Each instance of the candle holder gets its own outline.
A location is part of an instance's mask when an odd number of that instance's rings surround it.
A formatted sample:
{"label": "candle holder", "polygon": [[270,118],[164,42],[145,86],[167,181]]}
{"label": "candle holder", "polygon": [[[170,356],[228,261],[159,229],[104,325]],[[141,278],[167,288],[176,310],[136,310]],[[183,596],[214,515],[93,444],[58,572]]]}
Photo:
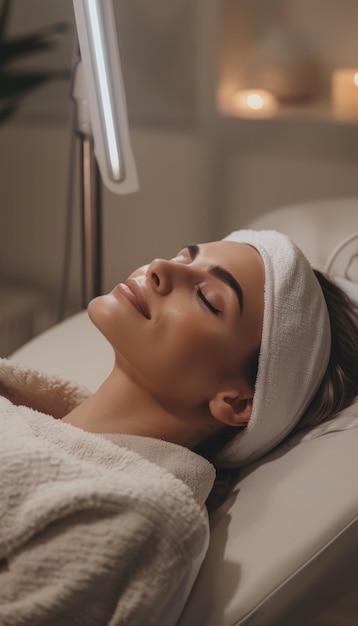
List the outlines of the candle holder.
{"label": "candle holder", "polygon": [[341,119],[358,119],[358,67],[356,68],[338,68],[333,71],[331,83],[332,108],[335,116]]}

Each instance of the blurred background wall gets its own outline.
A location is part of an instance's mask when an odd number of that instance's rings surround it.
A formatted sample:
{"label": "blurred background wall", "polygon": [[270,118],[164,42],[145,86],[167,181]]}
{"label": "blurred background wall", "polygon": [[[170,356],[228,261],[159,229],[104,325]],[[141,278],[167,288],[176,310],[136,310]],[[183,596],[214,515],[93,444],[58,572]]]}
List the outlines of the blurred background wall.
{"label": "blurred background wall", "polygon": [[[298,103],[305,114],[278,115],[271,119],[251,119],[221,114],[217,96],[224,83],[242,72],[241,61],[247,62],[247,53],[263,21],[253,21],[252,14],[269,20],[277,9],[278,0],[180,0],[172,4],[164,0],[117,0],[116,6],[133,146],[138,167],[140,192],[129,196],[116,196],[104,190],[103,215],[104,276],[103,289],[108,290],[137,266],[157,256],[171,256],[185,243],[222,237],[230,229],[243,226],[251,219],[272,208],[308,200],[346,196],[358,196],[358,121],[338,121],[310,105],[314,114],[307,114],[307,102]],[[31,285],[45,293],[56,309],[61,280],[65,242],[65,212],[68,176],[70,124],[69,79],[53,80],[28,94],[15,114],[0,124],[0,277],[10,283]],[[357,32],[358,14],[355,0],[282,0],[299,26],[306,29],[310,43],[322,56],[322,76],[327,76],[335,64],[358,66],[358,44],[350,34]],[[69,70],[73,53],[73,24],[71,0],[14,0],[8,32],[11,37],[64,21],[68,30],[57,35],[54,50],[22,61],[21,67],[61,68]],[[78,192],[73,203],[74,220],[69,305],[72,312],[80,307],[80,250]]]}

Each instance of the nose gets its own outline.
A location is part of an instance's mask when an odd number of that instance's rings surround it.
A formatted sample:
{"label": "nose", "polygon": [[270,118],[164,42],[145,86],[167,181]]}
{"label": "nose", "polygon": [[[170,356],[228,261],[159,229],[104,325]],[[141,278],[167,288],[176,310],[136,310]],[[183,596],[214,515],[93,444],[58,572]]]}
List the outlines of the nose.
{"label": "nose", "polygon": [[171,267],[172,263],[170,261],[162,259],[154,259],[149,265],[147,269],[146,276],[151,286],[155,291],[161,295],[165,295],[169,293],[172,289],[173,285],[172,268]]}
{"label": "nose", "polygon": [[190,280],[189,273],[190,275],[190,270],[189,266],[181,263],[176,263],[175,261],[160,259],[154,259],[147,268],[146,276],[152,288],[160,295],[166,295],[170,293],[175,285],[179,285],[180,282],[186,283]]}

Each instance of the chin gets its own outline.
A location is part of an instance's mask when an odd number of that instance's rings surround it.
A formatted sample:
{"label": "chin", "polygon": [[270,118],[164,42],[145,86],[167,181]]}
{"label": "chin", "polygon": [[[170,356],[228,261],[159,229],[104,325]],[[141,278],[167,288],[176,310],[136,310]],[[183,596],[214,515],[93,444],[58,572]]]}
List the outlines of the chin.
{"label": "chin", "polygon": [[99,296],[90,301],[87,311],[91,321],[97,329],[112,346],[115,349],[124,342],[126,345],[131,335],[131,322],[132,316],[116,296],[114,291],[107,294]]}
{"label": "chin", "polygon": [[102,296],[98,296],[90,301],[87,307],[87,312],[90,319],[94,322],[94,319],[93,319],[96,315],[96,311],[98,307],[102,298]]}
{"label": "chin", "polygon": [[103,324],[108,317],[110,313],[111,304],[110,299],[110,294],[98,296],[89,302],[87,309],[88,316],[94,325],[102,332],[102,328]]}

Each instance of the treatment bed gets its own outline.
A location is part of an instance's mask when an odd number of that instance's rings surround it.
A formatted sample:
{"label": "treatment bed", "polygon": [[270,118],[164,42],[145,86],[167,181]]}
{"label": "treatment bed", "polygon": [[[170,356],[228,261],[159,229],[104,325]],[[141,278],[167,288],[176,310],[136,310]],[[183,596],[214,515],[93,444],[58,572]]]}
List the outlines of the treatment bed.
{"label": "treatment bed", "polygon": [[[205,559],[187,601],[187,597],[198,568],[196,564],[176,598],[170,601],[160,626],[272,626],[351,626],[358,623],[358,466],[358,400],[332,421],[290,438],[261,460],[243,469],[234,492],[224,505],[210,516],[210,542]],[[358,232],[358,198],[328,200],[282,208],[265,215],[245,226],[256,228],[274,228],[288,234],[304,251],[314,266],[340,278],[345,289],[358,301],[358,240],[352,237],[353,231]],[[94,390],[110,371],[113,363],[112,350],[88,319],[86,312],[81,312],[39,336],[18,350],[10,357],[19,363],[73,380]],[[346,244],[339,249],[342,240]]]}

